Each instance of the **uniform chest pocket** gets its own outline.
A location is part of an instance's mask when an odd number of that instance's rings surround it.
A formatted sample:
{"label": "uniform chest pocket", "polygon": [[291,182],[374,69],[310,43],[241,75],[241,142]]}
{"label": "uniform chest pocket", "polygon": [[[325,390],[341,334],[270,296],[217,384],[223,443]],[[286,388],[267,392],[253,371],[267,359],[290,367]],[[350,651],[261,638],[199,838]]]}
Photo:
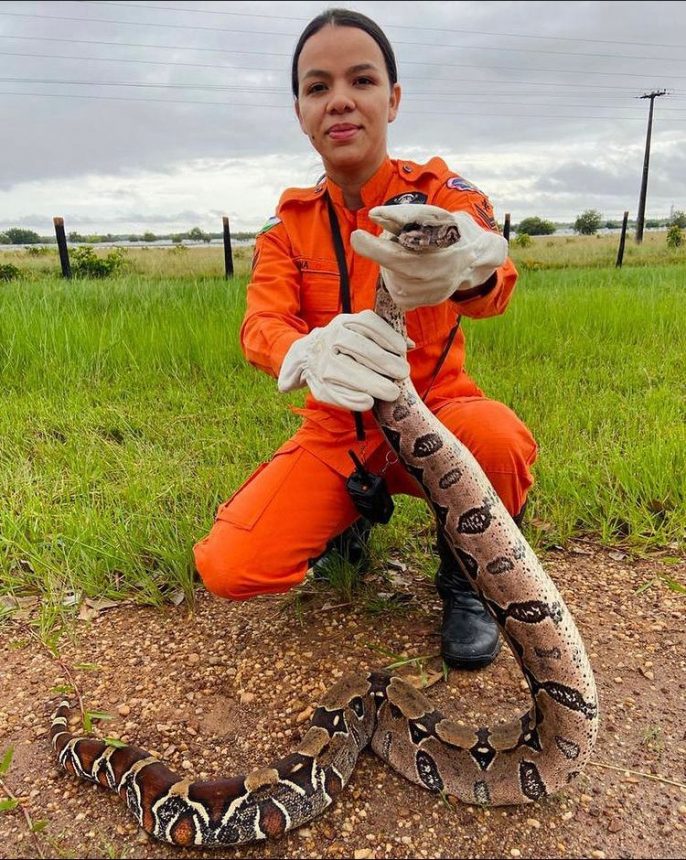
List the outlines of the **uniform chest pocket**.
{"label": "uniform chest pocket", "polygon": [[340,282],[338,269],[334,260],[306,258],[298,260],[302,278],[301,299],[301,312],[304,318],[312,328],[326,325],[340,310]]}

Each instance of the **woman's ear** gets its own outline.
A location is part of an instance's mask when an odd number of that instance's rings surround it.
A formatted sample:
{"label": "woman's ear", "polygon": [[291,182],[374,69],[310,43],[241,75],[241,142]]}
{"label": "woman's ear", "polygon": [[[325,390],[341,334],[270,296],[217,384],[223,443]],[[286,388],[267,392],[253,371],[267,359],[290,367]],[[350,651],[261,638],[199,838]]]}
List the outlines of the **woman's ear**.
{"label": "woman's ear", "polygon": [[388,122],[390,123],[394,121],[397,115],[401,97],[401,87],[398,83],[392,85],[389,103]]}

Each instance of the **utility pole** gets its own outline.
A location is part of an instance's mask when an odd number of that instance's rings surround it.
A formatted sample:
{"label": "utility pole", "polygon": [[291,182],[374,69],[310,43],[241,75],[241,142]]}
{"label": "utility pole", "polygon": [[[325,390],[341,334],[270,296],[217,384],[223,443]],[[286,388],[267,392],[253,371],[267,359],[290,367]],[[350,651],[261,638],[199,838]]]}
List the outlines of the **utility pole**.
{"label": "utility pole", "polygon": [[636,241],[639,245],[643,239],[649,165],[651,135],[652,127],[654,103],[655,98],[665,95],[667,91],[663,89],[644,94],[638,98],[645,99],[650,99],[650,106],[645,151],[643,170],[636,229]]}

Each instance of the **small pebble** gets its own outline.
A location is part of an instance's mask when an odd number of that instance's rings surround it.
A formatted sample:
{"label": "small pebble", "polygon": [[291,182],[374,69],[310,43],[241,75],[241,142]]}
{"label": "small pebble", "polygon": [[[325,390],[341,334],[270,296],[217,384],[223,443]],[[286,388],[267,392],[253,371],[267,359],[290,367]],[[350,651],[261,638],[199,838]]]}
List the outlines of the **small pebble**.
{"label": "small pebble", "polygon": [[511,850],[510,848],[510,856],[517,858],[521,857],[521,852],[520,850],[516,848],[512,848]]}
{"label": "small pebble", "polygon": [[117,711],[120,716],[125,717],[129,715],[131,711],[130,705],[125,704],[121,704],[117,706]]}
{"label": "small pebble", "polygon": [[366,860],[366,858],[373,858],[374,854],[373,850],[368,848],[361,849],[354,850],[354,860]]}
{"label": "small pebble", "polygon": [[310,705],[296,716],[296,724],[300,724],[310,718],[314,710]]}
{"label": "small pebble", "polygon": [[240,705],[246,705],[251,704],[255,699],[255,694],[250,692],[245,692],[240,695]]}
{"label": "small pebble", "polygon": [[526,824],[530,827],[534,828],[535,829],[539,829],[541,825],[539,820],[534,818],[530,818],[526,819]]}

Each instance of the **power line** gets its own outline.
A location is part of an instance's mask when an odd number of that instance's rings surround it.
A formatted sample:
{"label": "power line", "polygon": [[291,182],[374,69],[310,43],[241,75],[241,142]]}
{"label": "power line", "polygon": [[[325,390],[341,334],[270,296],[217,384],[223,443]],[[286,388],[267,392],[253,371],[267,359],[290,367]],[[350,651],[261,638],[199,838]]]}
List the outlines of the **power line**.
{"label": "power line", "polygon": [[[0,34],[0,39],[60,42],[76,44],[103,45],[115,47],[145,48],[150,49],[215,53],[230,55],[268,56],[290,58],[291,52],[251,51],[238,49],[230,50],[198,46],[162,45],[101,40],[88,40],[67,38]],[[613,77],[635,77],[648,78],[655,75],[651,73],[607,72],[559,69],[532,68],[525,69],[525,71],[560,74],[578,74]],[[446,68],[484,68],[484,64],[455,63],[400,59],[401,65],[415,65]],[[214,68],[213,64],[194,64],[169,61],[154,61],[122,59],[122,62],[160,63],[164,65],[196,65],[200,67]],[[543,81],[537,83],[541,85],[562,86],[573,86],[595,88],[619,88],[607,85],[579,84],[560,82],[551,83]],[[522,71],[521,67],[490,66],[488,70],[511,71]],[[676,79],[686,79],[686,75],[677,75],[669,73],[668,77]],[[407,81],[425,78],[405,78]]]}
{"label": "power line", "polygon": [[[90,86],[104,86],[141,87],[168,89],[225,90],[245,92],[245,85],[200,83],[196,84],[129,81],[121,82],[65,79],[52,77],[48,78],[5,76],[0,78],[1,82],[24,83],[57,84],[64,84]],[[407,98],[420,97],[439,101],[446,97],[466,95],[465,91],[446,91],[438,92],[434,90],[413,90],[403,96]],[[247,96],[262,92],[279,93],[290,97],[290,90],[285,87],[253,86]],[[499,93],[489,89],[484,92],[473,93],[475,97],[485,95],[522,96],[522,95],[537,96],[541,93],[523,93],[519,90],[512,93],[507,92]],[[468,83],[480,85],[490,82],[471,79],[462,79]],[[596,97],[605,99],[634,98],[631,96],[601,96]],[[562,95],[576,97],[576,93],[565,93]],[[510,83],[497,81],[492,83]]]}
{"label": "power line", "polygon": [[[193,48],[185,48],[178,46],[160,46],[134,43],[103,42],[88,40],[56,39],[49,37],[35,37],[53,41],[61,41],[91,44],[100,44],[129,47],[159,48],[169,50],[187,50],[210,51],[225,54],[243,54],[263,56],[291,56],[269,52],[229,51],[219,49]],[[484,84],[501,83],[517,86],[522,84],[531,86],[614,90],[627,91],[628,85],[593,84],[564,82],[505,80],[481,79]],[[211,64],[196,64],[168,61],[155,61],[107,58],[60,57],[64,59],[85,60],[105,60],[113,62],[124,62],[149,63],[167,66],[194,66],[214,69],[221,68],[284,73],[282,69],[262,69],[258,67],[242,67]],[[448,77],[405,76],[404,81],[456,81],[473,81],[469,78],[456,78],[452,75]],[[416,64],[442,67],[469,68],[483,69],[483,65],[438,63],[416,63]],[[513,67],[490,67],[495,70],[503,70],[522,71]],[[27,56],[42,56],[50,58],[58,55],[38,55],[28,54]],[[554,70],[529,69],[525,71],[542,71],[553,72]],[[8,37],[0,35],[0,38],[34,38],[32,37]],[[669,76],[676,78],[686,78],[686,76]],[[0,52],[4,54],[15,55],[10,52]]]}
{"label": "power line", "polygon": [[[185,63],[160,60],[159,61],[137,60],[125,58],[99,57],[48,54],[0,51],[0,56],[13,56],[23,58],[60,59],[76,62],[104,61],[118,63],[135,63],[165,66],[194,67],[211,69],[215,72],[219,70],[263,72],[283,74],[283,69],[274,69],[252,66],[217,65],[216,63],[206,64]],[[439,78],[411,77],[406,80],[421,82],[429,80],[433,81],[452,81],[468,82],[489,85],[493,83],[513,85],[518,85],[522,82],[510,80],[502,80],[463,78],[456,78],[452,76],[448,78]],[[594,94],[595,99],[617,99],[625,96]],[[575,97],[582,94],[562,92],[554,94],[559,98],[568,96]],[[552,82],[534,82],[534,85],[556,86]],[[414,93],[418,91],[408,89],[403,91],[403,98],[408,98],[408,92]],[[438,91],[434,89],[433,94],[449,94],[453,91]],[[585,84],[564,84],[580,89]],[[629,95],[629,85],[627,85],[627,98],[634,98],[633,94]],[[517,95],[524,94],[518,90]],[[481,66],[471,66],[476,69]]]}
{"label": "power line", "polygon": [[[418,25],[403,25],[390,22],[379,22],[383,27],[416,31],[423,30],[434,32],[454,33],[514,38],[522,38],[544,40],[567,41],[669,48],[684,49],[686,45],[618,40],[599,39],[582,37],[551,36],[519,33],[485,31],[457,28],[435,27],[429,27]],[[270,13],[239,12],[220,10],[210,10],[195,8],[190,8],[143,4],[110,2],[110,0],[81,0],[81,5],[113,6],[154,10],[189,12],[195,14],[207,14],[223,16],[261,18],[306,22],[311,19],[305,17],[277,15]]]}
{"label": "power line", "polygon": [[[45,93],[0,91],[0,96],[37,97],[56,99],[76,99],[118,101],[138,103],[183,104],[199,107],[206,106],[233,107],[261,109],[287,109],[290,113],[293,109],[292,105],[276,104],[253,104],[242,102],[237,103],[221,101],[199,101],[167,99],[133,98],[125,96],[110,96],[60,93],[56,94]],[[415,115],[459,116],[463,118],[481,117],[554,120],[607,120],[615,122],[620,121],[643,121],[643,117],[624,117],[610,116],[561,114],[553,115],[547,112],[542,114],[506,113],[499,111],[494,113],[470,112],[467,116],[464,111],[431,110],[425,111],[404,111],[405,115]],[[673,118],[671,122],[686,122],[686,119]]]}
{"label": "power line", "polygon": [[[266,69],[254,66],[250,67],[240,66],[218,65],[214,63],[197,63],[163,60],[150,60],[126,58],[82,56],[0,51],[0,55],[33,58],[73,60],[77,62],[84,61],[107,62],[135,64],[204,68],[215,70],[222,68],[283,73],[283,68],[273,69]],[[531,72],[590,75],[588,71],[583,70],[555,69],[528,67],[524,71]],[[483,64],[457,63],[449,64],[445,63],[427,64],[415,61],[407,61],[407,64],[447,66],[445,67],[483,69]],[[618,77],[632,77],[645,78],[650,76],[643,73],[592,72],[593,76]],[[541,85],[587,87],[596,88],[591,83],[535,82]],[[523,67],[488,66],[488,71],[510,71],[521,72]],[[221,53],[252,53],[267,56],[291,56],[284,53],[272,54],[260,52],[224,51]],[[126,47],[151,47],[134,43],[114,43],[106,42],[102,44]],[[59,41],[92,44],[86,40],[56,40]],[[669,74],[669,79],[686,79],[686,75],[677,75]],[[404,80],[422,80],[425,78],[415,78],[402,76]],[[25,38],[4,35],[0,34],[0,38]],[[180,50],[171,46],[165,46],[169,49]],[[42,37],[24,37],[31,39],[39,39]],[[197,50],[194,48],[186,48],[182,50]]]}
{"label": "power line", "polygon": [[[143,26],[176,29],[231,33],[261,37],[266,36],[286,37],[292,39],[297,38],[298,34],[269,31],[263,31],[193,25],[180,25],[157,22],[123,21],[108,19],[97,19],[72,16],[58,16],[18,12],[0,11],[1,16],[37,18],[44,20],[60,20],[84,23],[110,24],[139,27]],[[586,57],[640,60],[652,60],[663,62],[667,59],[673,62],[686,62],[686,58],[651,57],[619,54],[608,54],[584,52],[575,52],[529,48],[510,48],[502,46],[490,46],[451,45],[395,40],[394,44],[416,47],[442,48],[466,50],[524,53],[540,53],[558,56],[565,55],[577,57]]]}
{"label": "power line", "polygon": [[[124,87],[162,89],[170,89],[245,92],[245,86],[222,84],[176,84],[149,82],[136,82],[90,81],[56,78],[29,78],[2,76],[0,82],[7,83],[90,86],[95,87]],[[498,93],[491,91],[475,93],[456,92],[414,91],[404,97],[412,100],[435,101],[470,104],[471,100],[453,97],[471,95],[483,102],[483,96],[508,96],[506,101],[499,102],[489,98],[488,103],[531,106],[593,107],[588,103],[560,105],[556,102],[520,102],[512,100],[511,95],[522,96],[535,96],[539,94],[515,93]],[[290,97],[290,91],[284,87],[259,86],[251,89],[250,97],[261,94],[280,94]],[[600,107],[612,110],[632,110],[632,105],[604,105]],[[666,109],[683,113],[686,109],[682,108]],[[607,96],[604,98],[618,98],[615,96]]]}

